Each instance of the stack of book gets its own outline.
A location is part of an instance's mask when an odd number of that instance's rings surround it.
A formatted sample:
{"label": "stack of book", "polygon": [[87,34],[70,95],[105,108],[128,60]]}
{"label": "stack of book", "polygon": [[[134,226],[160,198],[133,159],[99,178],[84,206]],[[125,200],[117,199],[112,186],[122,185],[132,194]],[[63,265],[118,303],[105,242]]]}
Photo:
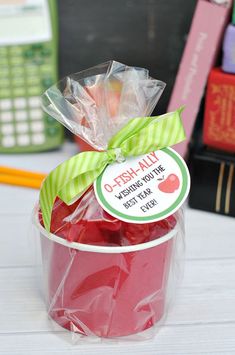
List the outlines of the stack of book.
{"label": "stack of book", "polygon": [[190,207],[201,209],[231,216],[235,216],[235,10],[234,8],[232,19],[225,32],[223,43],[223,55],[221,67],[212,68],[209,75],[205,97],[205,102],[202,106],[198,116],[198,120],[191,144],[191,150],[189,160],[192,181],[192,185],[189,203]]}

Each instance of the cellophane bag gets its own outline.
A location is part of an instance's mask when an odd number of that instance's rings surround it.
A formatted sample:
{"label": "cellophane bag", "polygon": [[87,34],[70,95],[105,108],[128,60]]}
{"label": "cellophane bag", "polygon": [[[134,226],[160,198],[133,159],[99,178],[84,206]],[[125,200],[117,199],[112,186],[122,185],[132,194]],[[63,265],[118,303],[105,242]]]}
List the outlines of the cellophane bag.
{"label": "cellophane bag", "polygon": [[[40,236],[43,276],[45,287],[45,296],[49,317],[62,327],[71,332],[71,339],[75,342],[82,338],[86,340],[117,338],[135,340],[153,337],[165,317],[171,300],[175,298],[177,283],[181,276],[184,250],[184,221],[182,209],[160,221],[142,224],[125,222],[110,215],[99,205],[92,186],[72,205],[67,205],[57,197],[55,201],[52,213],[50,234],[44,227],[40,207],[35,208],[33,217],[37,232]],[[165,86],[163,82],[151,78],[147,69],[131,67],[112,61],[67,77],[56,85],[48,89],[43,96],[43,106],[45,111],[64,125],[96,150],[106,150],[109,139],[131,119],[135,117],[149,116],[154,108]]]}

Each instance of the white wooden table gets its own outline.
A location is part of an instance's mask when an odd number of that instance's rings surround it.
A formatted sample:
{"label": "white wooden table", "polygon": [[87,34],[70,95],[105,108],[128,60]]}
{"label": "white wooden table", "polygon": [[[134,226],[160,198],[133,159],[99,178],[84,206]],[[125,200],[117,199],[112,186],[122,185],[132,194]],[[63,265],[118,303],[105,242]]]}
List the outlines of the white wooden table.
{"label": "white wooden table", "polygon": [[[35,273],[34,261],[29,233],[29,227],[31,211],[34,204],[38,197],[38,191],[30,189],[0,185],[0,339],[0,354],[20,354],[24,355],[33,354],[41,355],[62,354],[66,355],[75,354],[129,354],[162,354],[181,354],[235,354],[235,219],[188,209],[186,211],[186,261],[184,279],[175,304],[155,340],[139,343],[100,344],[71,345],[68,340],[60,337],[56,332],[51,330],[42,298],[38,290]],[[73,144],[67,144],[62,151],[34,155],[0,156],[0,165],[5,165],[47,172],[77,151]]]}

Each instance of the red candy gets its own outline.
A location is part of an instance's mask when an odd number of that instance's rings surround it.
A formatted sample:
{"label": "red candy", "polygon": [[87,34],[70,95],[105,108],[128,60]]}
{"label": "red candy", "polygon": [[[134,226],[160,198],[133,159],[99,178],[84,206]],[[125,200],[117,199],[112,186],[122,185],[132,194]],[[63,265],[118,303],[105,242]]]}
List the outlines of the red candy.
{"label": "red candy", "polygon": [[[91,187],[81,198],[72,205],[68,206],[58,198],[56,200],[53,209],[51,223],[51,232],[71,242],[78,242],[86,244],[114,246],[119,246],[139,244],[153,240],[163,236],[175,227],[176,223],[176,218],[172,215],[161,221],[143,224],[137,224],[124,222],[117,219],[108,214],[97,202],[93,189]],[[43,225],[41,214],[39,211],[39,219],[41,224]]]}

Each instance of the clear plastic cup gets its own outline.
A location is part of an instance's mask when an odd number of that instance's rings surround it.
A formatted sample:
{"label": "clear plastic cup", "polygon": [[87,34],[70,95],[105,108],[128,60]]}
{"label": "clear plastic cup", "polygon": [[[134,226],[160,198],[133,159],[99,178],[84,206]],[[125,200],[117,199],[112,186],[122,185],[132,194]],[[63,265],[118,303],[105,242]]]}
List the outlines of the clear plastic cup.
{"label": "clear plastic cup", "polygon": [[34,222],[40,235],[44,279],[46,284],[46,297],[49,316],[60,325],[68,330],[86,335],[95,335],[101,337],[119,337],[141,332],[151,327],[162,318],[165,310],[169,271],[173,263],[174,255],[174,243],[179,232],[178,223],[173,230],[162,237],[146,243],[128,246],[99,246],[70,242],[46,231],[39,222],[37,209],[34,215]]}

